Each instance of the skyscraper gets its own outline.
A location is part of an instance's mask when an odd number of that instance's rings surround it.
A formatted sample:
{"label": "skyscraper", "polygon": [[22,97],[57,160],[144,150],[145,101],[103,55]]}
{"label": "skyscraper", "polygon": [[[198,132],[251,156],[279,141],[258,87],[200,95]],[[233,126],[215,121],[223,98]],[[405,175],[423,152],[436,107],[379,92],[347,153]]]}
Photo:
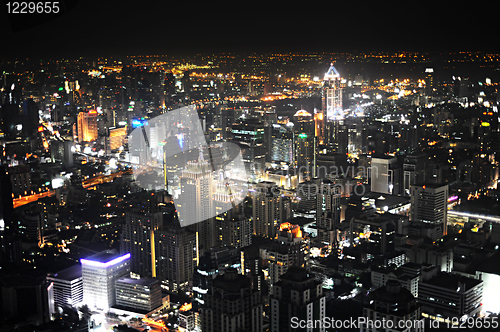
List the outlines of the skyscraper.
{"label": "skyscraper", "polygon": [[[121,244],[121,253],[130,252],[132,256],[131,263],[131,271],[144,277],[154,277],[160,279],[169,290],[177,292],[185,288],[192,277],[194,270],[198,263],[198,233],[187,227],[181,227],[178,220],[174,205],[170,202],[162,207],[153,205],[151,209],[134,210],[126,212],[126,219],[123,229]],[[158,194],[153,197],[161,196]]]}
{"label": "skyscraper", "polygon": [[388,280],[386,285],[377,289],[370,294],[371,299],[370,304],[363,308],[363,316],[367,322],[372,322],[372,324],[366,323],[361,323],[360,329],[364,332],[372,332],[385,330],[377,326],[377,322],[384,321],[390,321],[393,325],[391,326],[387,325],[386,330],[399,330],[399,326],[400,322],[405,323],[412,322],[411,327],[404,329],[404,331],[413,332],[419,332],[424,331],[424,322],[421,317],[421,308],[416,299],[408,289],[402,287],[398,280]]}
{"label": "skyscraper", "polygon": [[267,162],[270,162],[291,164],[294,160],[294,150],[295,152],[294,141],[293,124],[294,123],[290,122],[286,125],[280,124],[274,124],[270,127],[266,128],[266,134],[268,131],[269,135],[265,138],[268,140],[267,144],[269,149]]}
{"label": "skyscraper", "polygon": [[[308,273],[306,269],[297,267],[291,267],[281,278],[281,280],[274,287],[273,294],[270,301],[270,310],[271,314],[270,325],[270,330],[273,332],[296,331],[298,329],[292,329],[291,323],[293,318],[300,320],[311,321],[322,320],[325,318],[326,304],[326,298],[323,294],[322,282],[316,280],[313,274]],[[324,331],[324,328],[318,326],[316,329],[309,329],[306,331]]]}
{"label": "skyscraper", "polygon": [[400,180],[400,167],[398,169],[397,158],[393,157],[387,157],[373,157],[371,163],[371,191],[379,193],[395,195],[399,194]]}
{"label": "skyscraper", "polygon": [[12,189],[11,180],[5,166],[0,166],[0,265],[4,264],[5,262],[18,260],[21,257],[16,257],[13,244],[12,245],[16,230],[12,221],[12,214],[14,209],[13,205],[12,194],[13,196]]}
{"label": "skyscraper", "polygon": [[340,80],[341,80],[339,73],[332,63],[329,69],[324,77],[323,86],[323,112],[326,113],[326,119],[329,121],[336,119],[342,119],[344,118],[342,106],[342,96]]}
{"label": "skyscraper", "polygon": [[293,117],[297,118],[295,127],[295,141],[296,145],[295,149],[296,155],[295,159],[299,174],[305,181],[315,176],[315,161],[316,147],[315,124],[311,114],[304,110],[298,110]]}
{"label": "skyscraper", "polygon": [[190,230],[189,227],[181,227],[177,220],[166,224],[157,234],[155,231],[155,251],[157,263],[157,278],[161,280],[166,285],[167,289],[173,292],[180,292],[187,289],[199,260],[199,252],[198,248],[199,238],[199,233]]}
{"label": "skyscraper", "polygon": [[163,213],[158,209],[153,210],[143,209],[141,210],[137,209],[125,212],[125,224],[123,225],[122,236],[120,243],[120,252],[125,253],[131,253],[131,262],[130,267],[131,271],[144,277],[154,277],[156,273],[156,262],[153,262],[152,254],[154,257],[155,238],[153,232],[159,228],[163,223]]}
{"label": "skyscraper", "polygon": [[106,310],[115,304],[116,299],[115,288],[115,281],[122,277],[128,276],[130,272],[130,252],[120,256],[115,250],[107,250],[80,260],[82,267],[83,289],[83,303],[92,308],[93,307]]}
{"label": "skyscraper", "polygon": [[60,307],[71,306],[75,307],[83,301],[83,290],[82,265],[78,264],[48,276],[47,280],[53,283],[54,295],[54,301],[55,305]]}
{"label": "skyscraper", "polygon": [[201,309],[201,321],[202,331],[207,332],[232,331],[241,331],[258,332],[262,331],[263,325],[263,308],[261,292],[251,287],[251,279],[237,273],[236,268],[230,268],[226,270],[224,275],[216,277],[213,281],[213,286],[204,297],[204,303]]}
{"label": "skyscraper", "polygon": [[81,142],[89,142],[94,141],[98,138],[97,115],[97,111],[93,110],[87,112],[79,112],[77,119],[78,141]]}
{"label": "skyscraper", "polygon": [[261,249],[261,254],[268,267],[269,277],[269,284],[271,292],[273,291],[273,287],[282,275],[288,271],[291,266],[304,268],[308,268],[309,264],[309,239],[304,237],[300,226],[290,224],[288,221],[280,225],[278,236],[269,246]]}
{"label": "skyscraper", "polygon": [[341,207],[340,200],[341,196],[340,189],[331,181],[323,179],[318,191],[316,205],[316,222],[318,233],[317,240],[320,245],[326,244],[333,247],[335,240],[336,226],[340,223],[341,215]]}
{"label": "skyscraper", "polygon": [[411,186],[411,200],[410,219],[411,223],[418,223],[418,222],[436,225],[441,225],[443,231],[443,235],[447,235],[447,202],[449,194],[449,188],[447,184],[445,185],[428,184],[424,185],[417,185]]}
{"label": "skyscraper", "polygon": [[216,241],[217,247],[224,247],[228,246],[236,248],[239,248],[247,246],[251,244],[253,231],[252,226],[252,219],[244,215],[241,210],[241,213],[230,210],[225,213],[220,215],[215,218],[215,226],[217,233],[217,237]]}
{"label": "skyscraper", "polygon": [[406,196],[410,196],[410,187],[416,183],[420,183],[424,180],[425,170],[425,160],[427,157],[425,153],[410,155],[405,157],[403,165],[403,194]]}
{"label": "skyscraper", "polygon": [[161,306],[162,302],[162,294],[160,281],[152,278],[145,278],[135,279],[124,277],[123,278],[117,279],[115,283],[116,287],[116,305],[122,307],[128,308],[136,312],[136,311],[149,312]]}
{"label": "skyscraper", "polygon": [[[185,213],[179,213],[179,219],[182,225],[191,224],[190,220],[202,220],[202,221],[189,226],[194,231],[199,232],[200,250],[208,250],[215,245],[214,204],[213,198],[214,190],[214,184],[212,176],[212,171],[209,161],[205,161],[201,152],[198,161],[194,162],[188,162],[185,170],[182,171],[180,179],[182,197],[184,202],[188,202],[197,208],[189,209],[184,209]],[[181,208],[177,202],[177,209]]]}
{"label": "skyscraper", "polygon": [[285,210],[281,208],[282,198],[279,192],[275,192],[274,183],[272,182],[261,182],[256,186],[256,190],[253,196],[253,234],[270,238],[276,238],[278,228],[282,221],[284,221]]}

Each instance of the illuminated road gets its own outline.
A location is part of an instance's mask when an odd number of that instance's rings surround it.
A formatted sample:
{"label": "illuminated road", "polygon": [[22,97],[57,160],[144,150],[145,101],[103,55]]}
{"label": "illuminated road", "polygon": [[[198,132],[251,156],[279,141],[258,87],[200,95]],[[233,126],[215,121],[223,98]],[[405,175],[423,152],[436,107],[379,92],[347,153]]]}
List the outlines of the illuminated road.
{"label": "illuminated road", "polygon": [[[103,175],[97,176],[93,178],[82,181],[82,186],[85,188],[90,188],[97,185],[108,182],[112,182],[115,178],[121,176],[125,174],[130,174],[133,170],[125,170],[127,171],[122,171],[108,175]],[[19,207],[36,201],[41,198],[55,196],[55,190],[49,190],[49,191],[13,199],[13,205],[14,209]]]}
{"label": "illuminated road", "polygon": [[13,199],[13,203],[14,209],[21,206],[34,202],[41,198],[53,196],[56,192],[53,190],[52,190],[40,193]]}
{"label": "illuminated road", "polygon": [[93,178],[87,179],[83,181],[82,182],[82,186],[83,188],[87,188],[104,183],[111,182],[117,177],[121,176],[125,174],[131,174],[133,170],[127,170],[125,171],[121,171],[107,175],[100,175]]}
{"label": "illuminated road", "polygon": [[464,212],[452,210],[451,210],[447,212],[449,216],[450,215],[471,218],[481,219],[493,222],[500,223],[500,218],[499,216],[485,215],[473,213]]}

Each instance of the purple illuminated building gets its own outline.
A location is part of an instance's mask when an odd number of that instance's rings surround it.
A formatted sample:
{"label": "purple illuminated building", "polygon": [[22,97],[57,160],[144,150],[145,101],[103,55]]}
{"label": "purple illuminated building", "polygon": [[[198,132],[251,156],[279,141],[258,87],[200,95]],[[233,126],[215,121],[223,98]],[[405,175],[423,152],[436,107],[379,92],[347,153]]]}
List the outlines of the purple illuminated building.
{"label": "purple illuminated building", "polygon": [[85,259],[81,259],[83,283],[83,303],[88,305],[91,308],[96,308],[105,310],[114,305],[116,300],[115,293],[115,281],[120,278],[130,276],[130,252],[123,255],[118,254],[115,250],[107,250],[91,256]]}

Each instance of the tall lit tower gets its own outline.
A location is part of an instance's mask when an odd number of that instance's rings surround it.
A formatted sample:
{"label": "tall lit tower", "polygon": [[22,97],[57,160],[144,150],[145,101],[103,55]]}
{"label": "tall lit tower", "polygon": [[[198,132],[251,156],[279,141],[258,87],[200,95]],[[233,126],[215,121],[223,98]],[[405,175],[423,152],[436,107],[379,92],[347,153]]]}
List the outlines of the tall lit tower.
{"label": "tall lit tower", "polygon": [[97,140],[98,136],[97,115],[97,111],[93,110],[87,112],[81,112],[78,114],[77,121],[78,138],[79,142],[89,142]]}
{"label": "tall lit tower", "polygon": [[308,179],[315,176],[315,151],[316,147],[315,124],[311,113],[304,110],[299,110],[293,116],[297,118],[295,127],[296,131],[296,137],[295,141],[296,145],[296,162],[299,173],[303,176],[304,179]]}
{"label": "tall lit tower", "polygon": [[[179,213],[179,218],[182,225],[190,224],[190,220],[202,220],[202,221],[192,225],[191,229],[197,232],[200,240],[200,246],[202,250],[207,250],[214,246],[215,242],[214,209],[213,199],[214,195],[214,184],[212,176],[212,170],[208,161],[205,161],[201,152],[197,162],[188,162],[180,177],[181,191],[185,202],[190,202],[197,208],[193,209],[185,209],[185,214]],[[177,203],[178,212],[181,206]]]}
{"label": "tall lit tower", "polygon": [[343,119],[342,100],[342,95],[340,81],[340,75],[332,63],[329,69],[324,77],[323,94],[323,112],[326,113],[326,119],[329,121],[336,119]]}
{"label": "tall lit tower", "polygon": [[341,80],[340,75],[332,63],[324,77],[323,88],[323,112],[327,121],[326,128],[326,143],[332,148],[334,153],[343,154],[347,153],[348,135],[343,113],[342,100]]}
{"label": "tall lit tower", "polygon": [[83,289],[83,302],[92,308],[95,307],[101,309],[107,310],[115,304],[115,281],[122,277],[128,276],[130,272],[130,253],[120,255],[114,250],[107,250],[80,260],[82,267]]}

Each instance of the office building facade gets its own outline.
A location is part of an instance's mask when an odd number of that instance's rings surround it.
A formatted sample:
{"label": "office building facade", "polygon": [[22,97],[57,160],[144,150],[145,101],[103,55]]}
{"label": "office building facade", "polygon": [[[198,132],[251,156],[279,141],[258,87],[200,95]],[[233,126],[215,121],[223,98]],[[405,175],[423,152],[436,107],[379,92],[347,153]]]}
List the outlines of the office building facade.
{"label": "office building facade", "polygon": [[130,275],[130,253],[120,255],[114,250],[107,250],[81,260],[83,284],[83,303],[88,305],[91,308],[96,308],[106,310],[115,304],[116,297],[115,288],[115,280]]}

